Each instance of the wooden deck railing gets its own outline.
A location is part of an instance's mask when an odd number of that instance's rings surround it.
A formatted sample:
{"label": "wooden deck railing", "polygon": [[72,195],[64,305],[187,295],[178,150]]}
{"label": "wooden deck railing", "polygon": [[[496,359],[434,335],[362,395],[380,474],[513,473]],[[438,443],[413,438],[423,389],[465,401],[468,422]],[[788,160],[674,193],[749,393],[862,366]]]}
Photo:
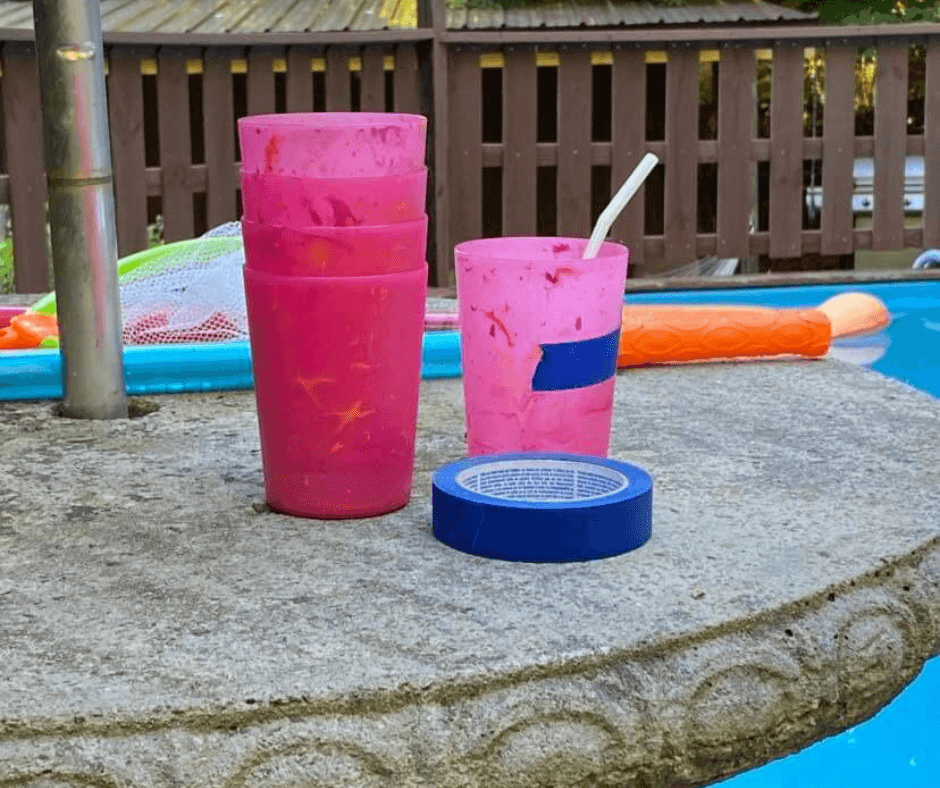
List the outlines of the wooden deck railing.
{"label": "wooden deck railing", "polygon": [[[338,36],[331,44],[323,34],[250,43],[239,38],[148,42],[127,37],[109,40],[107,77],[120,254],[144,249],[156,215],[162,216],[164,240],[180,240],[239,216],[236,118],[260,112],[363,109],[427,113],[437,139],[428,141],[433,174],[432,284],[451,284],[453,243],[490,233],[586,235],[599,209],[647,150],[659,155],[664,164],[616,223],[612,236],[632,246],[632,275],[649,275],[711,255],[745,259],[744,271],[755,271],[756,259],[851,255],[856,250],[940,246],[940,31],[936,25],[859,28],[739,28],[687,31],[596,31],[442,32],[439,25],[405,33]],[[32,43],[9,39],[1,47],[0,202],[12,206],[17,291],[38,292],[50,289],[38,81]],[[871,128],[858,123],[856,65],[859,47],[873,47],[877,71]],[[852,209],[853,163],[857,157],[874,158],[873,211],[870,224],[857,221]],[[904,170],[906,156],[924,156],[923,214],[904,215]],[[824,90],[818,97],[819,118],[808,126],[804,65],[808,52],[824,67]],[[909,56],[914,45],[922,55],[924,97],[911,122]],[[808,182],[821,187],[824,198],[818,219],[805,211]]]}

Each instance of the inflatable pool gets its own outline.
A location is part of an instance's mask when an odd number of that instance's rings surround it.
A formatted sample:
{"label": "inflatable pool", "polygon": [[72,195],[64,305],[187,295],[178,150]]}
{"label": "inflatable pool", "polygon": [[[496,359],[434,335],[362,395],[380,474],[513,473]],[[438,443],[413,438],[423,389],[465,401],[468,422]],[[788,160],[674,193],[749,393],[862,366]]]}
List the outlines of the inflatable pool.
{"label": "inflatable pool", "polygon": [[[766,306],[812,309],[833,296],[850,290],[867,292],[882,300],[892,315],[892,325],[874,338],[840,340],[833,343],[842,355],[931,392],[940,375],[940,281],[927,281],[869,285],[790,287],[630,294],[630,306],[681,304],[694,305]],[[128,394],[135,395],[252,388],[251,354],[247,341],[129,346],[125,348],[125,372]],[[52,399],[62,397],[60,353],[57,349],[37,350],[8,350],[0,353],[0,400]],[[461,373],[459,335],[454,331],[428,331],[423,340],[422,373],[424,378],[458,377]],[[54,308],[54,300],[46,299],[36,306],[45,311]],[[7,308],[0,316],[0,327],[5,316],[8,322],[17,308]]]}

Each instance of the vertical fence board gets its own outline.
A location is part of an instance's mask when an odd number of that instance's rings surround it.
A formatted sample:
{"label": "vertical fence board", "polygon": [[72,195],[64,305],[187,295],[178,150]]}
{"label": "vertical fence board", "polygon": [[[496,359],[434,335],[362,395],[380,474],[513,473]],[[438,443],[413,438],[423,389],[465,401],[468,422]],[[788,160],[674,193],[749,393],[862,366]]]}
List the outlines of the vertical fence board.
{"label": "vertical fence board", "polygon": [[557,177],[557,232],[558,236],[587,237],[591,230],[591,148],[592,70],[590,52],[582,47],[562,47],[558,71],[558,154]]}
{"label": "vertical fence board", "polygon": [[770,223],[769,253],[771,258],[789,258],[801,256],[803,168],[802,149],[802,120],[804,65],[804,51],[802,45],[779,45],[774,48],[771,104],[770,173]]}
{"label": "vertical fence board", "polygon": [[537,190],[536,185],[537,93],[537,69],[534,50],[527,47],[511,46],[506,49],[503,73],[503,130],[504,158],[502,183],[503,235],[534,235],[536,231]]}
{"label": "vertical fence board", "polygon": [[[637,48],[616,48],[613,53],[612,76],[612,131],[611,196],[617,191],[645,154],[645,144],[646,68],[643,51]],[[645,186],[641,188],[613,224],[611,237],[630,247],[629,269],[633,277],[644,272]]]}
{"label": "vertical fence board", "polygon": [[141,50],[115,46],[110,51],[107,87],[115,197],[116,226],[119,255],[123,257],[146,248],[148,243],[147,230],[147,200],[144,128],[143,84],[140,61],[143,54]]}
{"label": "vertical fence board", "polygon": [[471,51],[457,51],[452,55],[449,66],[449,94],[460,99],[449,103],[450,151],[449,176],[451,201],[450,206],[451,225],[450,242],[454,245],[465,240],[480,238],[482,231],[482,99],[481,72],[478,53]]}
{"label": "vertical fence board", "polygon": [[[429,188],[428,211],[431,228],[429,248],[429,261],[433,267],[429,282],[439,287],[452,285],[455,281],[455,271],[451,219],[451,194],[453,187],[450,171],[450,51],[442,39],[445,29],[443,5],[422,0],[418,7],[423,17],[429,11],[433,20],[435,39],[422,48],[418,75],[421,111],[428,115],[430,140],[428,161],[430,181]],[[482,129],[479,133],[482,140]]]}
{"label": "vertical fence board", "polygon": [[189,80],[186,68],[186,59],[196,56],[199,52],[180,48],[164,47],[160,49],[157,79],[159,148],[162,183],[162,210],[164,221],[164,239],[169,242],[191,238],[194,232],[193,199],[190,178],[192,163],[189,102]]}
{"label": "vertical fence board", "polygon": [[394,108],[395,112],[415,114],[420,113],[421,107],[419,61],[416,47],[412,44],[402,44],[397,47],[395,54],[395,66],[393,80],[393,86]]}
{"label": "vertical fence board", "polygon": [[250,48],[248,52],[247,97],[247,110],[249,115],[266,114],[271,114],[275,112],[275,77],[273,67],[275,58],[283,55],[283,50],[270,47],[256,46]]}
{"label": "vertical fence board", "polygon": [[878,46],[876,96],[874,130],[874,170],[873,251],[904,248],[904,183],[907,128],[908,60],[908,44],[886,45]]}
{"label": "vertical fence board", "polygon": [[384,51],[377,47],[365,47],[362,54],[361,86],[360,103],[362,111],[371,112],[385,112],[385,78],[383,66]]}
{"label": "vertical fence board", "polygon": [[210,228],[237,219],[236,193],[238,185],[235,169],[235,127],[233,86],[230,63],[235,54],[232,50],[221,48],[208,48],[204,57],[203,92],[203,111],[205,158],[207,178],[207,223]]}
{"label": "vertical fence board", "polygon": [[351,96],[349,62],[350,53],[348,49],[332,46],[327,49],[326,62],[326,74],[325,78],[326,100],[325,106],[327,111],[349,111],[351,107]]}
{"label": "vertical fence board", "polygon": [[923,217],[924,226],[923,243],[925,247],[940,247],[940,37],[934,37],[928,45],[926,61],[925,116],[925,205]]}
{"label": "vertical fence board", "polygon": [[13,224],[15,278],[16,291],[22,293],[36,293],[50,290],[46,236],[45,205],[47,195],[40,129],[42,124],[38,75],[34,47],[30,44],[7,44],[2,49],[2,91],[6,164],[9,177],[9,194]]}
{"label": "vertical fence board", "polygon": [[753,164],[750,156],[755,117],[754,96],[756,73],[756,63],[753,50],[748,47],[735,46],[722,49],[718,71],[718,190],[717,211],[717,253],[719,257],[740,258],[742,271],[748,259],[750,208],[752,204]]}
{"label": "vertical fence board", "polygon": [[288,49],[287,60],[286,91],[286,106],[287,112],[311,112],[313,108],[313,82],[311,66],[313,52],[312,48],[301,46],[293,46]]}
{"label": "vertical fence board", "polygon": [[854,248],[852,204],[854,153],[854,97],[856,48],[847,46],[830,46],[826,51],[825,72],[826,89],[824,113],[822,179],[823,201],[821,224],[821,254],[826,255],[850,254]]}
{"label": "vertical fence board", "polygon": [[664,244],[665,266],[669,268],[691,263],[696,260],[698,147],[698,108],[699,104],[698,53],[694,49],[677,47],[670,50],[666,71],[666,135]]}

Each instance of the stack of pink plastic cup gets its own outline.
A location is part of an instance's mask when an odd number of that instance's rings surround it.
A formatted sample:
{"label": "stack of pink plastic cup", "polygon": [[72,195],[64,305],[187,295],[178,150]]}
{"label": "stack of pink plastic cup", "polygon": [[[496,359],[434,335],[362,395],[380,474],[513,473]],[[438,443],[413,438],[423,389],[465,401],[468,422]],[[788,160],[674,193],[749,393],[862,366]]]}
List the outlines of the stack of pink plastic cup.
{"label": "stack of pink plastic cup", "polygon": [[350,518],[381,515],[406,505],[411,496],[424,314],[427,291],[426,118],[413,115],[365,113],[295,113],[244,117],[239,122],[246,294],[267,503],[274,509],[303,517]]}

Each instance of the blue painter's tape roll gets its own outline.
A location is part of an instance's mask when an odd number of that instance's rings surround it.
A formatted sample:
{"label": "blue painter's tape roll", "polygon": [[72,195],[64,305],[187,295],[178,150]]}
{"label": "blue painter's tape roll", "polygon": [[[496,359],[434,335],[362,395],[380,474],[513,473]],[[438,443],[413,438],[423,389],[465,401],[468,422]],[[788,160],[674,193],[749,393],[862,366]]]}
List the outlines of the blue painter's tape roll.
{"label": "blue painter's tape roll", "polygon": [[432,532],[437,539],[455,549],[478,556],[513,561],[542,562],[586,561],[621,554],[643,545],[652,534],[652,478],[645,470],[616,460],[582,455],[550,453],[495,454],[464,460],[446,466],[434,473],[432,480]]}
{"label": "blue painter's tape roll", "polygon": [[545,344],[541,345],[542,356],[533,376],[532,387],[534,391],[553,391],[580,388],[596,384],[611,378],[616,374],[620,332],[619,328],[609,334],[594,338],[572,342]]}

